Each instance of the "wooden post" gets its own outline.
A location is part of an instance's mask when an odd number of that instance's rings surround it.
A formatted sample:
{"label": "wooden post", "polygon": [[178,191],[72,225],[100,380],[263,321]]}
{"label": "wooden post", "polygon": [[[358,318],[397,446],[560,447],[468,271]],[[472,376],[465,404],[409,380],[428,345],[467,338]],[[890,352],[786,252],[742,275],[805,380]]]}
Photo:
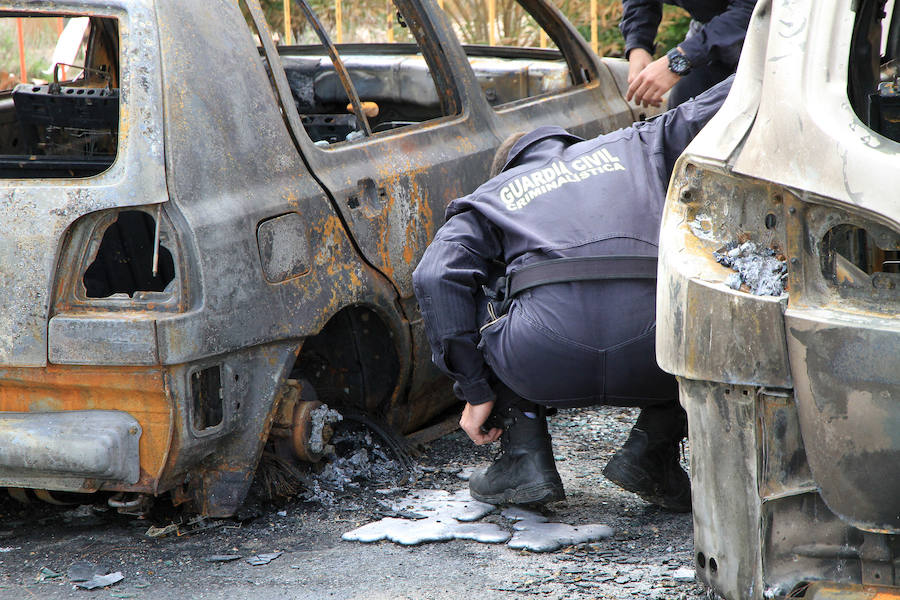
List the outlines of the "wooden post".
{"label": "wooden post", "polygon": [[590,5],[590,15],[591,21],[590,25],[591,43],[591,47],[595,54],[598,54],[598,11],[597,0],[591,0]]}
{"label": "wooden post", "polygon": [[489,45],[493,46],[496,45],[495,23],[496,19],[496,0],[488,0],[488,21]]}
{"label": "wooden post", "polygon": [[540,48],[547,48],[548,44],[548,37],[544,29],[540,28],[539,36],[539,40]]}
{"label": "wooden post", "polygon": [[[56,22],[58,37],[61,36],[64,30],[64,17],[57,17]],[[67,67],[61,66],[60,71],[63,82],[67,80]]]}
{"label": "wooden post", "polygon": [[342,0],[335,0],[335,9],[336,43],[341,44],[343,41],[342,6]]}
{"label": "wooden post", "polygon": [[444,0],[438,0],[439,9],[440,7],[443,11],[444,5]]}
{"label": "wooden post", "polygon": [[394,43],[395,39],[394,32],[394,19],[395,7],[392,0],[387,0],[387,39],[388,43]]}
{"label": "wooden post", "polygon": [[19,54],[20,58],[20,81],[25,84],[28,80],[27,75],[25,51],[23,23],[23,18],[19,17],[16,19]]}
{"label": "wooden post", "polygon": [[287,46],[292,44],[292,30],[291,13],[290,9],[291,5],[291,0],[283,0],[284,22],[284,42]]}

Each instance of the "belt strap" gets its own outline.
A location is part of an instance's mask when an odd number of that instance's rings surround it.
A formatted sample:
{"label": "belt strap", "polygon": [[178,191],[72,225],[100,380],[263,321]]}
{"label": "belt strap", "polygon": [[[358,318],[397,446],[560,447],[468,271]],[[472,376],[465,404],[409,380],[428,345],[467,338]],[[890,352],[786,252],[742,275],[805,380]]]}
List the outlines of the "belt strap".
{"label": "belt strap", "polygon": [[657,258],[652,256],[635,256],[609,255],[607,256],[573,257],[546,260],[530,264],[515,270],[507,278],[505,296],[507,302],[523,291],[537,286],[556,283],[597,280],[630,279],[657,279]]}

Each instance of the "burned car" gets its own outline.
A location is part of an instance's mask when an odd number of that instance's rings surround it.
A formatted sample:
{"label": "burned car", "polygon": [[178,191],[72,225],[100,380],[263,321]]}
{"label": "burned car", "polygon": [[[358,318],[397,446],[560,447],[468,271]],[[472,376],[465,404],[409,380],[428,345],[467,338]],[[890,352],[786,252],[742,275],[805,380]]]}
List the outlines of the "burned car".
{"label": "burned car", "polygon": [[484,181],[493,151],[511,133],[553,123],[588,137],[626,125],[637,117],[621,96],[627,64],[597,58],[561,13],[544,0],[521,0],[521,9],[557,48],[462,47],[450,22],[433,0],[397,0],[394,27],[402,27],[408,42],[335,44],[320,18],[302,1],[311,43],[276,46],[258,0],[77,0],[33,2],[0,1],[0,21],[52,19],[66,26],[81,18],[70,60],[52,64],[44,82],[30,79],[0,94],[0,277],[0,486],[23,489],[121,493],[115,506],[127,507],[163,493],[210,516],[229,516],[242,504],[271,431],[288,440],[299,459],[315,460],[322,447],[311,424],[318,402],[364,413],[403,433],[419,429],[453,403],[447,383],[432,366],[411,284],[411,273],[442,219],[445,205]]}
{"label": "burned car", "polygon": [[786,597],[860,599],[900,598],[900,324],[900,206],[895,197],[900,169],[898,63],[900,56],[900,8],[883,0],[781,1],[761,0],[755,10],[734,85],[724,106],[682,156],[671,181],[661,234],[657,353],[662,368],[678,376],[681,402],[689,413],[696,571],[700,580],[728,600]]}

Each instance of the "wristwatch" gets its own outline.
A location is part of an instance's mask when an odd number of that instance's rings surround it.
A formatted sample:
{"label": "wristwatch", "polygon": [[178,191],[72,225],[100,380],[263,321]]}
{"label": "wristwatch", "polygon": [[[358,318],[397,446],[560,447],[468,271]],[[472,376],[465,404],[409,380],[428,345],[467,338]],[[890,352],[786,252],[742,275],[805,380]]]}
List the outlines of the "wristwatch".
{"label": "wristwatch", "polygon": [[691,65],[690,62],[684,54],[676,47],[669,51],[666,56],[668,60],[668,67],[671,72],[679,76],[684,76],[690,73],[691,69]]}

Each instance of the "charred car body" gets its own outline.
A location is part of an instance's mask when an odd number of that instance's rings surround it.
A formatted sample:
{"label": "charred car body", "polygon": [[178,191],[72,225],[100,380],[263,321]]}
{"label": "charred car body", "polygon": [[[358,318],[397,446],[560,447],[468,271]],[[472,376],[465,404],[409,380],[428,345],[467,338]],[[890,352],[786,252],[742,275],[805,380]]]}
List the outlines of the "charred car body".
{"label": "charred car body", "polygon": [[[731,600],[782,597],[863,599],[900,597],[900,339],[900,322],[897,318],[900,246],[900,214],[895,196],[900,170],[896,61],[900,47],[900,12],[891,2],[838,0],[829,2],[761,0],[756,7],[733,88],[723,108],[681,158],[671,182],[662,229],[657,351],[661,366],[679,377],[681,401],[689,413],[697,574],[711,589]],[[740,255],[745,243],[773,263],[787,290],[759,296],[715,257]]]}
{"label": "charred car body", "polygon": [[[563,125],[586,137],[626,125],[636,118],[621,96],[625,63],[597,59],[561,13],[541,0],[522,0],[521,4],[560,50],[487,48],[464,50],[435,1],[395,2],[414,44],[335,46],[321,27],[318,45],[276,47],[257,1],[96,0],[22,2],[0,4],[2,18],[89,17],[81,65],[57,68],[52,83],[20,85],[0,97],[0,274],[0,486],[81,492],[104,490],[150,495],[171,491],[176,502],[191,500],[196,510],[216,516],[231,515],[243,500],[273,423],[303,457],[311,403],[318,399],[381,418],[399,431],[413,431],[450,405],[449,388],[431,363],[409,278],[451,199],[471,191],[485,178],[493,151],[510,133],[546,124]],[[381,105],[378,118],[345,108],[368,102]]]}

